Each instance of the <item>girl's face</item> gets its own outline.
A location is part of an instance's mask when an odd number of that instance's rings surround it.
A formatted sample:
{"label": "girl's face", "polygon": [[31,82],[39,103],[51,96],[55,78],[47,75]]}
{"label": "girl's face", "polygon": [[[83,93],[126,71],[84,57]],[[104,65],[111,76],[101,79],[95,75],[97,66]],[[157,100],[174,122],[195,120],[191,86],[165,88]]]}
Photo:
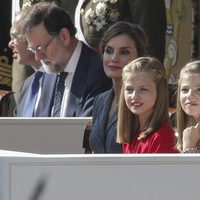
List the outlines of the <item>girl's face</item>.
{"label": "girl's face", "polygon": [[142,126],[151,115],[157,98],[157,94],[156,85],[154,81],[150,76],[149,74],[142,72],[138,72],[136,73],[128,73],[125,81],[124,82],[124,91],[125,101],[127,106],[133,114],[138,115],[140,122]]}
{"label": "girl's face", "polygon": [[122,74],[122,70],[129,62],[138,57],[138,54],[136,48],[135,41],[127,35],[125,34],[121,34],[110,39],[106,45],[105,48],[104,52],[103,57],[104,70],[107,76],[114,79],[121,79]]}
{"label": "girl's face", "polygon": [[182,74],[181,78],[180,79],[181,83],[180,88],[180,101],[182,108],[186,114],[187,114],[194,117],[195,119],[199,118],[200,114],[200,74],[195,74],[189,73],[191,74]]}

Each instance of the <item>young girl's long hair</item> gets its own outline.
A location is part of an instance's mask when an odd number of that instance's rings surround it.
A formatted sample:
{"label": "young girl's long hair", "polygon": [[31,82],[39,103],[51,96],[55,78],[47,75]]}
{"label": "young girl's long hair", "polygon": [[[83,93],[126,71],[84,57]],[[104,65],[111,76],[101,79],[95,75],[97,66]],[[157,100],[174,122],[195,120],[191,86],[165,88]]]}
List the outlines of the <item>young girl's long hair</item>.
{"label": "young girl's long hair", "polygon": [[168,91],[167,82],[165,74],[165,70],[163,66],[158,59],[151,57],[141,57],[134,60],[124,67],[122,75],[122,79],[123,81],[122,86],[119,103],[118,119],[117,132],[117,143],[129,143],[133,135],[139,128],[139,123],[137,115],[133,114],[128,108],[125,101],[124,94],[124,83],[127,77],[127,74],[134,73],[142,72],[146,73],[151,76],[153,81],[156,83],[157,97],[152,115],[151,115],[143,128],[139,137],[140,140],[147,138],[150,135],[156,130],[160,128],[164,122],[169,122],[168,109]]}
{"label": "young girl's long hair", "polygon": [[182,108],[180,103],[180,99],[181,83],[182,79],[181,79],[184,74],[200,74],[200,62],[199,60],[197,61],[193,61],[186,64],[182,69],[180,73],[180,76],[178,84],[177,104],[176,107],[176,114],[177,128],[178,136],[177,147],[179,151],[182,151],[182,140],[183,130],[189,126],[195,125],[195,122],[193,117],[186,114]]}

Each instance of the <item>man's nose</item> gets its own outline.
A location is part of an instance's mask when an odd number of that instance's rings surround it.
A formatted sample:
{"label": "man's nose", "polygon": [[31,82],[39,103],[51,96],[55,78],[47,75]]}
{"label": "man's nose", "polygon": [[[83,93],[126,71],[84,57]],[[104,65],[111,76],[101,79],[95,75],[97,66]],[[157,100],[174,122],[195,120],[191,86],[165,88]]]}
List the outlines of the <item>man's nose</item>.
{"label": "man's nose", "polygon": [[8,47],[12,49],[14,48],[14,41],[11,39],[8,44]]}

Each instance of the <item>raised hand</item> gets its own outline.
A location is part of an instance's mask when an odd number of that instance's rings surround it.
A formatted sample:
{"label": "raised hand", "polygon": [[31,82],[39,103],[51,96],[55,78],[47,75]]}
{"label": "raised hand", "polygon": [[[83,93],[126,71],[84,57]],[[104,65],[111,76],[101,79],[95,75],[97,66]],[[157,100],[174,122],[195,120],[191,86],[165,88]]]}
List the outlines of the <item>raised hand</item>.
{"label": "raised hand", "polygon": [[200,141],[200,121],[198,122],[197,122],[196,126],[192,126],[187,128],[183,131],[183,150],[185,150],[187,148],[195,148]]}

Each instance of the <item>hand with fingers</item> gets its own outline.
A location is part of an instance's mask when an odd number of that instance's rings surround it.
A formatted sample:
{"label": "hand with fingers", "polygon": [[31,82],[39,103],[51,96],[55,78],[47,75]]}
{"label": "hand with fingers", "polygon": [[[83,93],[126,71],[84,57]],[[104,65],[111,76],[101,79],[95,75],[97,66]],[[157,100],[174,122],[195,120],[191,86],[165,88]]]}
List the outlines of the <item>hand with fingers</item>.
{"label": "hand with fingers", "polygon": [[193,126],[186,128],[183,132],[183,150],[187,149],[188,148],[193,148],[197,147],[197,146],[200,141],[200,121],[195,125],[197,126]]}

